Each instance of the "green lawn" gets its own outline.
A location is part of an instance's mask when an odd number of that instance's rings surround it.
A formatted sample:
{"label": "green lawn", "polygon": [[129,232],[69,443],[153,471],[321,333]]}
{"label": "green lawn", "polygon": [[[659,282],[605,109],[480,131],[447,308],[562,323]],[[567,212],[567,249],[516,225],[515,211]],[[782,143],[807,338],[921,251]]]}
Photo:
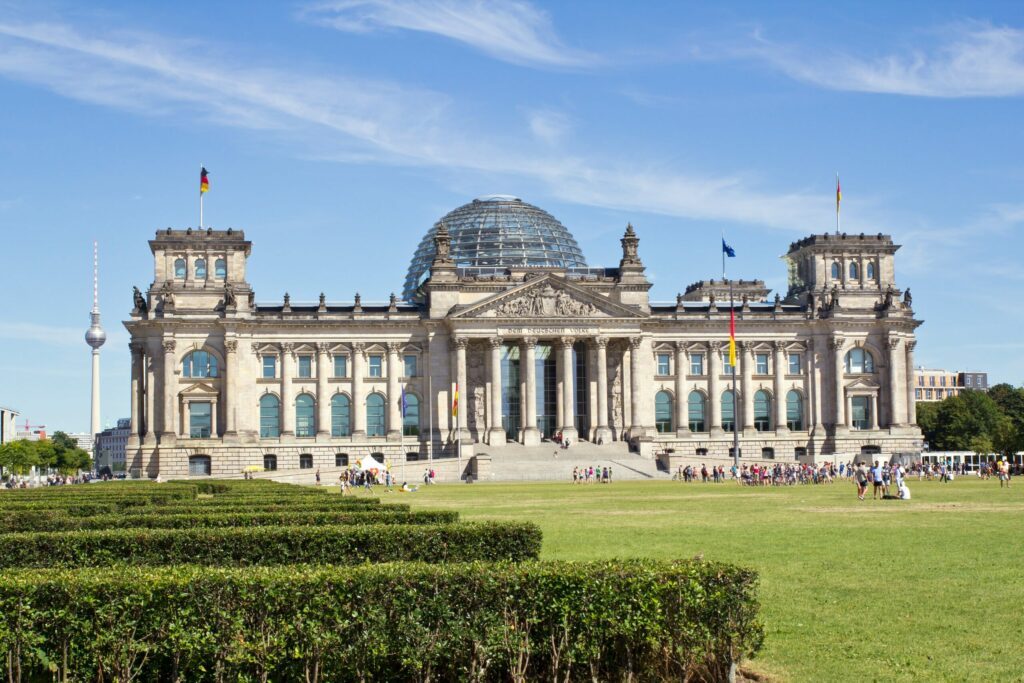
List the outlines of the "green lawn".
{"label": "green lawn", "polygon": [[1024,530],[1024,479],[1009,490],[1000,490],[998,482],[963,479],[951,484],[911,481],[913,501],[857,501],[852,483],[768,489],[741,488],[733,484],[685,484],[673,482],[632,482],[609,485],[531,484],[437,485],[391,499],[424,508],[457,509],[465,519],[534,520],[544,531],[543,559],[584,560],[621,557],[682,558],[698,555],[753,567],[760,571],[762,611],[767,636],[764,650],[751,666],[782,680],[803,681],[967,681],[1024,680],[1021,637],[1024,632]]}

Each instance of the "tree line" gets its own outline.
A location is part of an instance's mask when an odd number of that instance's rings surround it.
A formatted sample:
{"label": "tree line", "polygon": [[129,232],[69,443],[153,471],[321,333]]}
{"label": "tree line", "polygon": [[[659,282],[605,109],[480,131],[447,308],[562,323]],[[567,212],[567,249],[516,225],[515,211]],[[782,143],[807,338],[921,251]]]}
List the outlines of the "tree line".
{"label": "tree line", "polygon": [[942,451],[972,451],[979,454],[998,453],[1007,455],[1024,450],[1024,387],[1017,388],[1005,383],[992,386],[988,392],[967,390],[936,403],[917,403],[917,421],[931,450]]}
{"label": "tree line", "polygon": [[74,474],[81,470],[91,470],[91,458],[85,450],[78,448],[75,440],[62,431],[56,431],[50,439],[30,440],[26,439],[16,440],[0,446],[0,468],[5,473],[13,473],[19,475],[27,475],[34,466],[46,470],[55,470],[67,475]]}

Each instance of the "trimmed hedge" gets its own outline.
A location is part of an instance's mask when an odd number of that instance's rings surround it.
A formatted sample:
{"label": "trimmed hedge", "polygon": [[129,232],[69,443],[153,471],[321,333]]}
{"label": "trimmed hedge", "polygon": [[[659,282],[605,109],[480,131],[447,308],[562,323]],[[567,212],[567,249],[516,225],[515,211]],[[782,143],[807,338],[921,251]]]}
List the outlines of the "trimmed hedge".
{"label": "trimmed hedge", "polygon": [[19,571],[0,574],[0,654],[21,677],[64,680],[315,681],[593,681],[726,681],[731,663],[756,654],[764,638],[757,616],[756,573],[718,563],[632,561],[628,562],[424,565],[371,565],[344,569],[301,567],[230,570],[192,567],[64,571]]}
{"label": "trimmed hedge", "polygon": [[[0,513],[38,511],[66,512],[70,514],[83,516],[114,513],[131,514],[179,514],[186,511],[200,510],[266,511],[309,508],[337,509],[373,507],[381,505],[379,499],[335,496],[311,499],[303,498],[296,500],[266,497],[221,501],[214,499],[182,500],[168,501],[158,504],[130,499],[104,502],[53,501],[37,501],[6,507],[0,506]],[[409,505],[389,505],[388,507],[407,507]]]}
{"label": "trimmed hedge", "polygon": [[0,541],[0,568],[95,567],[119,564],[158,566],[188,563],[227,566],[275,565],[308,563],[345,565],[395,561],[451,562],[537,559],[541,545],[541,530],[532,523],[466,523],[435,525],[401,525],[318,526],[115,530],[8,534]]}
{"label": "trimmed hedge", "polygon": [[226,513],[199,511],[176,514],[111,514],[88,517],[42,514],[35,512],[15,513],[0,511],[0,533],[119,529],[174,529],[272,526],[314,526],[360,524],[450,524],[458,521],[458,513],[454,511],[423,511],[411,512],[383,507],[345,510],[321,509],[278,512],[242,512]]}

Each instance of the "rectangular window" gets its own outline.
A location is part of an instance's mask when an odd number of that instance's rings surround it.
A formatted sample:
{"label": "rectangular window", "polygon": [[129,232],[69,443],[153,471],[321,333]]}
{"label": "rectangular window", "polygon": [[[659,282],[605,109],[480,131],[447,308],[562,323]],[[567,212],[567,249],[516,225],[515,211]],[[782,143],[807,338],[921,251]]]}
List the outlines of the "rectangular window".
{"label": "rectangular window", "polygon": [[972,376],[967,375],[965,378],[966,386],[971,388],[972,384]]}
{"label": "rectangular window", "polygon": [[935,380],[935,376],[929,376],[929,386],[930,386],[934,387],[936,384]]}
{"label": "rectangular window", "polygon": [[944,390],[942,389],[936,389],[936,398],[941,400],[944,396]]}
{"label": "rectangular window", "polygon": [[345,356],[339,355],[334,357],[334,376],[337,378],[342,378],[347,377],[347,357]]}
{"label": "rectangular window", "polygon": [[730,364],[728,351],[726,350],[722,355],[723,373],[727,375],[731,375],[735,373],[735,368]]}
{"label": "rectangular window", "polygon": [[916,389],[915,392],[915,398],[919,401],[922,397],[922,390],[920,389]]}
{"label": "rectangular window", "polygon": [[852,425],[854,429],[865,430],[870,428],[870,401],[869,397],[863,396],[855,396],[851,398],[852,413],[851,418]]}
{"label": "rectangular window", "polygon": [[704,353],[694,353],[690,355],[690,374],[693,375],[701,376],[705,374],[704,369]]}
{"label": "rectangular window", "polygon": [[381,377],[383,376],[382,372],[383,356],[379,355],[369,355],[369,377]]}
{"label": "rectangular window", "polygon": [[190,438],[209,438],[211,435],[212,419],[211,402],[192,402],[189,404],[190,424]]}
{"label": "rectangular window", "polygon": [[930,400],[933,399],[933,390],[931,389],[926,389],[926,399]]}
{"label": "rectangular window", "polygon": [[755,363],[756,361],[755,370],[756,374],[761,375],[767,375],[769,371],[769,365],[768,354],[759,353],[755,355]]}
{"label": "rectangular window", "polygon": [[417,377],[417,356],[413,355],[404,355],[404,377]]}
{"label": "rectangular window", "polygon": [[269,378],[271,379],[276,377],[276,356],[263,356],[263,378]]}
{"label": "rectangular window", "polygon": [[298,357],[298,378],[312,378],[312,356],[305,355]]}
{"label": "rectangular window", "polygon": [[789,353],[789,374],[796,375],[802,374],[802,355],[799,353]]}
{"label": "rectangular window", "polygon": [[657,374],[660,376],[666,376],[670,374],[670,354],[664,353],[659,353],[657,356]]}
{"label": "rectangular window", "polygon": [[924,377],[922,376],[918,376],[918,385],[923,387],[925,382],[924,381]]}
{"label": "rectangular window", "polygon": [[946,380],[946,376],[943,376],[940,378],[940,382],[941,386],[945,387],[947,383]]}

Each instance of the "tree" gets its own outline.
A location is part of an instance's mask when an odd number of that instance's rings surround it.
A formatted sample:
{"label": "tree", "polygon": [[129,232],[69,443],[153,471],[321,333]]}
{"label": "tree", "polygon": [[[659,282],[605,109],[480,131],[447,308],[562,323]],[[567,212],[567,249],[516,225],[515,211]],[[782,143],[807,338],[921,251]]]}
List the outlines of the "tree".
{"label": "tree", "polygon": [[77,443],[72,438],[62,431],[58,431],[53,434],[52,442],[55,452],[55,457],[52,466],[64,474],[73,474],[80,470],[91,468],[91,461],[87,452],[77,447]]}
{"label": "tree", "polygon": [[994,385],[989,391],[989,395],[998,406],[1009,421],[1009,426],[1002,426],[1000,436],[995,439],[997,449],[1008,455],[1015,452],[1024,451],[1024,387],[1016,388],[1006,383]]}
{"label": "tree", "polygon": [[0,467],[7,471],[20,475],[28,474],[32,467],[40,465],[36,444],[37,442],[21,439],[0,446]]}
{"label": "tree", "polygon": [[961,451],[972,450],[972,442],[976,437],[983,436],[988,438],[990,445],[998,429],[1000,421],[1004,416],[996,402],[987,393],[975,391],[964,391],[958,395],[946,399],[939,404],[934,425],[930,426],[934,434],[930,442],[933,450]]}

